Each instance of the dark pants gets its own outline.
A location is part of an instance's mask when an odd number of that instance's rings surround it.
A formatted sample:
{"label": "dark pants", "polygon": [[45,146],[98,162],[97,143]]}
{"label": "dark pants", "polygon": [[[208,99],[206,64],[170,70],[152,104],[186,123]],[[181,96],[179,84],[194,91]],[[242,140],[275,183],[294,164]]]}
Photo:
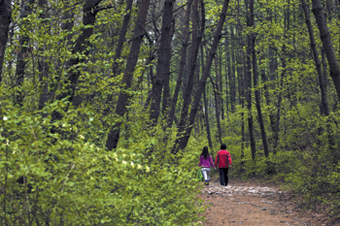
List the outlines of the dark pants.
{"label": "dark pants", "polygon": [[228,168],[219,168],[220,180],[220,184],[226,186],[228,185]]}

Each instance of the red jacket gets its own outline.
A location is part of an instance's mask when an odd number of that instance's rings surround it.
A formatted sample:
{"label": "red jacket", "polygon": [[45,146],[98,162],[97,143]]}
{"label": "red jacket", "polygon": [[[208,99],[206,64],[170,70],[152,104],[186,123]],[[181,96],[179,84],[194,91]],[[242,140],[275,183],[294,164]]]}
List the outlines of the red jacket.
{"label": "red jacket", "polygon": [[229,151],[225,150],[220,150],[219,152],[218,150],[215,161],[215,165],[219,167],[220,168],[228,168],[231,164],[232,166],[232,161]]}

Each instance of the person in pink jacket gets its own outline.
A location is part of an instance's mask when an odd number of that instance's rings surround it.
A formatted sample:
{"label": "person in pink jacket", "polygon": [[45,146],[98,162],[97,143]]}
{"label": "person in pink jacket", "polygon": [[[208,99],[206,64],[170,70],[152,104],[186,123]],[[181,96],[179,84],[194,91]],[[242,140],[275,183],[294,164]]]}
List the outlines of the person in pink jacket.
{"label": "person in pink jacket", "polygon": [[209,154],[208,148],[209,147],[205,146],[202,151],[201,155],[200,156],[199,162],[199,166],[201,166],[201,170],[203,174],[205,182],[203,183],[207,186],[209,185],[210,177],[210,167],[213,167],[216,171],[216,168],[213,162],[213,160],[211,156]]}

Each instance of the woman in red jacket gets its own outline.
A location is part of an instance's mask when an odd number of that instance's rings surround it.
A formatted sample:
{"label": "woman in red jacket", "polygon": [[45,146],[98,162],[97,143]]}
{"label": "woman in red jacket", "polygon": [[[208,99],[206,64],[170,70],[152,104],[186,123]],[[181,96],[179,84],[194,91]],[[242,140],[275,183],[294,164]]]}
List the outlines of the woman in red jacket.
{"label": "woman in red jacket", "polygon": [[216,158],[215,161],[215,165],[218,166],[219,170],[220,178],[220,184],[223,186],[227,186],[228,184],[228,168],[232,166],[232,160],[229,151],[226,150],[227,147],[226,144],[221,144],[221,150],[217,152]]}

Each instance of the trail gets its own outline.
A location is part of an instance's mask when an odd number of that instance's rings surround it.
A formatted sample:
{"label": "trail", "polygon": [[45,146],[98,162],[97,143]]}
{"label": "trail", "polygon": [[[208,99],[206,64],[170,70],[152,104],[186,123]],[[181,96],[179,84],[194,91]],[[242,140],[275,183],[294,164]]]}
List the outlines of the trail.
{"label": "trail", "polygon": [[227,187],[219,186],[217,182],[210,183],[210,186],[203,188],[201,198],[212,207],[209,207],[205,213],[206,221],[201,223],[202,225],[209,226],[234,226],[238,225],[249,226],[259,225],[274,226],[295,225],[318,226],[339,226],[340,223],[335,223],[324,215],[302,209],[302,208],[290,200],[291,194],[276,187],[272,186],[268,186],[254,182],[250,182],[242,183],[243,182],[234,183],[231,181]]}

